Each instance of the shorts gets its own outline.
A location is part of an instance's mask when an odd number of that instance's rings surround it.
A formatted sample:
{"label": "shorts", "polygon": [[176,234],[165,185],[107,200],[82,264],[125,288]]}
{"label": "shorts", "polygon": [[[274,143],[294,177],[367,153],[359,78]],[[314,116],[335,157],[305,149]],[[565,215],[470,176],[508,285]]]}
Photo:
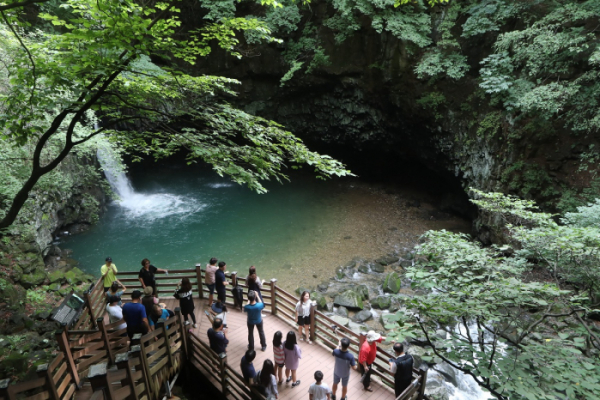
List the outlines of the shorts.
{"label": "shorts", "polygon": [[310,316],[304,316],[306,317],[300,316],[299,316],[297,322],[299,326],[310,326]]}
{"label": "shorts", "polygon": [[284,368],[285,364],[283,363],[279,364],[277,364],[275,365],[281,368]]}
{"label": "shorts", "polygon": [[211,295],[214,294],[215,290],[215,285],[214,283],[212,284],[206,284],[206,285],[209,290],[209,292]]}
{"label": "shorts", "polygon": [[104,287],[104,293],[108,292],[108,291],[110,288],[110,286],[106,287]]}
{"label": "shorts", "polygon": [[349,376],[342,378],[340,377],[334,373],[334,379],[333,383],[337,385],[340,381],[340,379],[342,383],[342,387],[346,387],[348,386],[349,378],[351,376]]}

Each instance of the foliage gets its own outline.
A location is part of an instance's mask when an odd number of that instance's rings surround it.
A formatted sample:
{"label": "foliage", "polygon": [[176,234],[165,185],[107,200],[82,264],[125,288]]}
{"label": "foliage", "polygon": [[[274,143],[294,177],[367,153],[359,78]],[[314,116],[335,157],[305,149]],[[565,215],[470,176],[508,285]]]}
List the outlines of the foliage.
{"label": "foliage", "polygon": [[[392,318],[400,323],[402,334],[392,332],[392,336],[424,337],[436,356],[472,377],[498,399],[517,399],[594,398],[600,391],[600,340],[586,319],[586,313],[598,306],[597,287],[600,276],[597,269],[600,253],[600,227],[594,226],[558,225],[549,214],[539,212],[535,203],[502,194],[474,191],[480,199],[474,201],[484,213],[496,215],[507,224],[513,242],[500,248],[494,246],[485,248],[464,234],[430,231],[423,236],[415,266],[407,268],[413,287],[427,290],[426,295],[413,298],[407,304],[412,312]],[[549,281],[532,281],[525,276],[534,266],[547,270],[553,278]],[[595,209],[580,210],[578,217],[567,216],[573,220],[589,221]],[[440,330],[446,331],[445,337],[435,333]]]}
{"label": "foliage", "polygon": [[27,292],[26,297],[28,304],[35,308],[41,305],[47,304],[46,303],[46,291],[42,289],[28,289]]}
{"label": "foliage", "polygon": [[291,40],[287,43],[287,47],[283,54],[283,58],[291,67],[289,71],[283,77],[280,82],[282,86],[290,79],[295,72],[301,69],[304,64],[306,64],[306,73],[309,74],[315,69],[321,66],[325,66],[330,64],[328,55],[326,55],[318,34],[318,29],[312,23],[306,23],[301,36],[297,41]]}
{"label": "foliage", "polygon": [[[267,41],[271,39],[270,32],[263,22],[256,19],[222,15],[217,23],[207,20],[192,31],[175,35],[180,25],[176,3],[142,4],[127,0],[70,0],[62,4],[71,13],[54,13],[52,8],[39,16],[57,28],[52,31],[24,30],[23,10],[17,7],[3,13],[1,57],[0,133],[9,146],[27,147],[32,157],[22,166],[25,178],[22,183],[12,182],[13,190],[5,203],[0,229],[9,226],[15,219],[30,193],[42,178],[57,168],[65,158],[83,144],[102,134],[121,148],[128,151],[160,157],[168,155],[183,146],[191,149],[191,162],[200,159],[213,165],[219,174],[231,174],[236,182],[244,183],[259,191],[265,190],[257,180],[286,178],[283,169],[286,163],[308,162],[322,176],[350,174],[336,161],[309,151],[299,140],[279,126],[239,112],[218,98],[223,94],[234,94],[232,87],[237,81],[213,76],[191,76],[172,68],[158,68],[149,61],[150,55],[168,61],[175,58],[191,63],[210,55],[215,45],[240,58],[236,31],[254,31]],[[97,127],[93,113],[101,113],[101,123]],[[276,1],[268,0],[260,3],[267,6],[277,6]]]}

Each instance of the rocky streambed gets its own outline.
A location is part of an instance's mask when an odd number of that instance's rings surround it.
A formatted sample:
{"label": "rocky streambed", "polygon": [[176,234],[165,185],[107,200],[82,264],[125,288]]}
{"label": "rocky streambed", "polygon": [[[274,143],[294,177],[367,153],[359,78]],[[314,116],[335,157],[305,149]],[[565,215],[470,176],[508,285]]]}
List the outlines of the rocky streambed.
{"label": "rocky streambed", "polygon": [[[338,326],[343,326],[357,333],[374,330],[386,335],[386,317],[406,310],[405,301],[421,293],[411,289],[409,281],[403,275],[405,268],[413,266],[416,250],[405,248],[400,252],[390,253],[372,260],[356,257],[344,265],[337,268],[336,275],[314,287],[297,287],[296,292],[299,296],[305,289],[311,293],[311,299],[317,303],[317,308],[336,322]],[[470,377],[466,377],[438,358],[428,349],[422,346],[424,342],[415,337],[404,344],[408,351],[415,359],[415,368],[429,369],[426,392],[433,400],[461,400],[486,398],[484,394]],[[383,342],[381,347],[393,354],[393,342]],[[439,335],[445,335],[446,331],[439,331]]]}

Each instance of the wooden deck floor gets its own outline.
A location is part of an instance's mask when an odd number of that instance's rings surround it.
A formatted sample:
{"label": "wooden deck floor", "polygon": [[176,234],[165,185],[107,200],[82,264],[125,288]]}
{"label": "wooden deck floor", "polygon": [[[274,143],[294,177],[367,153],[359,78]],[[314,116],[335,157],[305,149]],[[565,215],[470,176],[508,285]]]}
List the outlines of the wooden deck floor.
{"label": "wooden deck floor", "polygon": [[[301,384],[293,388],[285,383],[279,386],[279,399],[292,400],[307,399],[309,386],[314,382],[313,374],[317,370],[321,370],[324,375],[324,382],[331,388],[333,381],[334,358],[328,348],[316,342],[311,345],[301,340],[300,344],[302,355],[297,373],[297,379],[301,380]],[[229,344],[227,350],[227,362],[241,374],[239,363],[246,350],[248,343],[247,337],[246,314],[237,309],[230,308],[227,318]],[[269,358],[273,361],[272,339],[275,331],[282,331],[284,338],[288,331],[293,330],[297,333],[297,328],[292,321],[287,321],[272,315],[268,312],[264,312],[264,328],[268,347],[265,352],[260,351],[260,343],[257,331],[255,329],[255,348],[257,355],[253,363],[256,370],[260,369],[265,359]],[[348,387],[348,399],[353,400],[357,399],[366,400],[394,400],[394,394],[392,389],[380,383],[376,377],[372,377],[372,384],[373,392],[364,391],[360,378],[360,374],[356,371],[352,371]],[[195,312],[198,328],[189,327],[200,339],[208,343],[207,331],[210,327],[210,323],[204,313],[207,304],[206,300],[195,299]],[[164,297],[159,300],[172,310],[179,306],[177,299]],[[90,393],[85,394],[78,391],[76,398],[80,399],[89,398]],[[341,382],[337,391],[337,399],[341,399]]]}

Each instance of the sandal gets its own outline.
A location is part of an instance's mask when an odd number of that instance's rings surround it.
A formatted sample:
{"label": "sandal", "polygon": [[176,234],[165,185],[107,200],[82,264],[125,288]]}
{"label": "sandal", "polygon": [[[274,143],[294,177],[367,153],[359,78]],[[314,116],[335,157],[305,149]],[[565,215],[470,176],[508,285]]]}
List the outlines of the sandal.
{"label": "sandal", "polygon": [[301,382],[302,381],[298,380],[292,384],[292,387],[294,387],[298,386]]}
{"label": "sandal", "polygon": [[373,392],[373,389],[370,387],[366,388],[363,389],[368,392]]}
{"label": "sandal", "polygon": [[290,382],[292,378],[290,377],[292,376],[286,378],[286,384]]}

